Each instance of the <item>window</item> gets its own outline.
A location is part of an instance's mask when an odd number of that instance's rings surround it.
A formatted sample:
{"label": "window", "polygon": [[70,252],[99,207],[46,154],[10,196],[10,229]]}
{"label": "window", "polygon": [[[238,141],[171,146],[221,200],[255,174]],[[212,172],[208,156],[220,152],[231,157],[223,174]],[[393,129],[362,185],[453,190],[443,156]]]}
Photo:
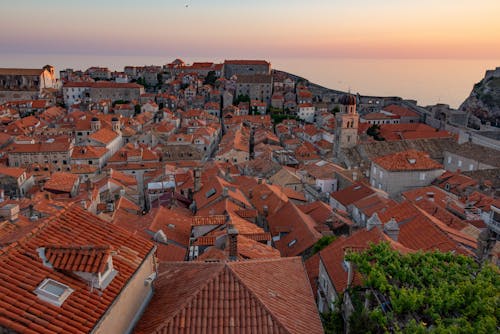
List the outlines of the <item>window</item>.
{"label": "window", "polygon": [[379,178],[382,179],[383,177],[383,171],[379,171]]}
{"label": "window", "polygon": [[448,156],[447,160],[448,164],[450,164],[452,160],[452,157],[450,156]]}
{"label": "window", "polygon": [[474,168],[473,164],[470,164],[469,167],[469,171],[472,171]]}
{"label": "window", "polygon": [[461,167],[462,165],[462,161],[460,160],[458,160],[458,167]]}
{"label": "window", "polygon": [[38,286],[34,292],[40,299],[50,303],[57,306],[61,306],[67,298],[74,290],[64,284],[58,282],[52,279],[47,278]]}
{"label": "window", "polygon": [[422,172],[421,172],[419,176],[419,179],[422,181],[426,179],[426,173]]}

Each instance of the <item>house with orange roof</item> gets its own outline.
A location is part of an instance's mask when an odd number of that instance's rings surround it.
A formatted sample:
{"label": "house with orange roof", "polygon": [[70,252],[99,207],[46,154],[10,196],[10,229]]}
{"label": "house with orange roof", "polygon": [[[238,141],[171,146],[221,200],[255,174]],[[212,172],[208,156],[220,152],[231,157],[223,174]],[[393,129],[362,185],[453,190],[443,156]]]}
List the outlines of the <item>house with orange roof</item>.
{"label": "house with orange roof", "polygon": [[298,256],[305,256],[309,254],[313,246],[322,236],[319,230],[319,225],[315,222],[313,218],[306,214],[290,201],[289,201],[274,213],[267,218],[267,223],[272,236],[274,244],[283,257]]}
{"label": "house with orange roof", "polygon": [[[315,334],[324,332],[303,264],[300,258],[290,258],[286,259],[274,259],[224,262],[225,263],[196,262],[178,263],[166,262],[160,263],[154,297],[135,328],[135,333],[156,333],[160,332],[171,333],[204,331],[211,332],[260,333],[308,333]],[[231,299],[232,305],[228,307],[224,306]],[[210,312],[206,312],[204,305],[208,305]]]}
{"label": "house with orange roof", "polygon": [[398,118],[399,118],[401,124],[410,123],[419,123],[420,121],[420,115],[416,112],[400,105],[392,104],[382,108],[381,112],[388,115],[392,115]]}
{"label": "house with orange roof", "polygon": [[285,166],[276,173],[269,178],[269,181],[273,184],[283,187],[292,189],[296,191],[302,192],[304,186],[300,177],[297,173],[296,169],[289,167]]}
{"label": "house with orange roof", "polygon": [[332,192],[329,200],[330,206],[334,209],[339,210],[350,213],[352,212],[352,208],[354,203],[372,195],[376,193],[372,188],[362,182],[355,182],[354,184],[338,191]]}
{"label": "house with orange roof", "polygon": [[103,167],[106,161],[106,154],[108,153],[108,149],[104,147],[90,146],[76,146],[72,153],[71,160],[71,165],[90,165],[95,166],[99,169]]}
{"label": "house with orange roof", "polygon": [[70,138],[64,136],[59,138],[52,138],[45,141],[27,144],[12,144],[5,149],[8,156],[9,166],[14,167],[22,167],[34,164],[44,165],[51,164],[58,166],[65,166],[69,165],[74,145],[74,141]]}
{"label": "house with orange roof", "polygon": [[[24,168],[8,167],[0,166],[0,194],[3,190],[3,194],[10,197],[24,197],[34,185],[34,179],[33,175],[27,173]],[[0,198],[4,198],[1,195]]]}
{"label": "house with orange roof", "polygon": [[235,164],[250,160],[250,129],[245,126],[241,124],[226,133],[223,137],[219,145],[219,149],[217,151],[215,156],[215,160],[220,161],[227,162],[231,162]]}
{"label": "house with orange roof", "polygon": [[311,103],[299,103],[297,107],[298,107],[298,109],[297,116],[302,120],[309,123],[313,123],[315,120],[315,108],[313,104]]}
{"label": "house with orange roof", "polygon": [[471,177],[464,175],[459,172],[454,172],[446,171],[432,183],[445,191],[454,195],[459,198],[463,198],[470,194],[473,190],[478,189],[479,182]]}
{"label": "house with orange roof", "polygon": [[123,139],[120,130],[116,131],[106,128],[102,128],[88,136],[87,141],[87,146],[92,146],[101,147],[107,149],[104,159],[106,161],[110,158],[122,147],[123,143]]}
{"label": "house with orange roof", "polygon": [[393,200],[385,197],[378,193],[374,193],[366,197],[360,199],[352,204],[350,210],[352,217],[353,221],[359,226],[366,226],[367,220],[376,212],[383,212],[394,206],[398,204]]}
{"label": "house with orange roof", "polygon": [[402,192],[412,189],[429,185],[444,172],[443,166],[435,160],[431,159],[427,153],[411,149],[406,151],[396,153],[376,158],[372,160],[370,175],[370,183],[372,186],[387,192],[390,196],[394,196]]}
{"label": "house with orange roof", "polygon": [[[51,218],[39,224],[13,243],[0,251],[0,271],[3,278],[0,283],[0,306],[2,310],[9,310],[0,314],[0,328],[11,332],[26,333],[54,333],[61,332],[84,333],[122,333],[131,331],[153,293],[152,284],[156,277],[155,273],[154,244],[103,220],[77,206],[67,209],[63,209]],[[26,314],[28,304],[31,312]]]}
{"label": "house with orange roof", "polygon": [[75,197],[78,192],[78,190],[80,183],[78,176],[70,173],[62,172],[57,172],[52,174],[50,178],[44,185],[44,190],[50,192],[54,194],[62,194],[66,195],[70,197]]}

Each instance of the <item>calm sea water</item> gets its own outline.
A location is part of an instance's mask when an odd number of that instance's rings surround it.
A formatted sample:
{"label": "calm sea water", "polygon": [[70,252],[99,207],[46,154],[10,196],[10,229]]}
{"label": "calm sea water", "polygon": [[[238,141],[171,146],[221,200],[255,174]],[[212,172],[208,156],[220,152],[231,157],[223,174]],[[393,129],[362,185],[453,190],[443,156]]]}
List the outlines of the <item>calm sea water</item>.
{"label": "calm sea water", "polygon": [[[486,70],[500,66],[500,59],[479,59],[467,60],[445,59],[353,59],[331,58],[268,58],[274,68],[290,72],[304,77],[313,82],[332,88],[365,95],[386,96],[399,96],[410,99],[416,99],[420,105],[426,105],[438,103],[446,103],[453,107],[458,107],[469,94],[474,84],[482,79]],[[125,65],[162,65],[175,60],[176,56],[155,57],[141,56],[114,56],[47,54],[0,54],[0,67],[40,67],[46,64],[51,64],[58,70],[66,68],[85,69],[91,66],[105,66],[115,70],[122,70]],[[216,58],[198,58],[180,57],[186,62],[190,63],[194,61],[223,61],[224,57]]]}

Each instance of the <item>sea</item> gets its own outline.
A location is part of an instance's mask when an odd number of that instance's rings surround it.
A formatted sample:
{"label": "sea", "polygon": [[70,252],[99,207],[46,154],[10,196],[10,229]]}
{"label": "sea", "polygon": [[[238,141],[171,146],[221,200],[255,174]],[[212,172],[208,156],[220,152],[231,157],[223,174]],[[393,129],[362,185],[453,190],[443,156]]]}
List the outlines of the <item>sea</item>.
{"label": "sea", "polygon": [[[463,101],[469,96],[474,84],[482,79],[486,70],[500,66],[500,59],[369,59],[357,58],[353,59],[337,58],[298,58],[294,57],[266,58],[258,57],[271,62],[273,68],[296,74],[313,82],[329,88],[372,96],[399,96],[406,99],[417,100],[418,104],[424,106],[439,103],[447,104],[454,108],[458,108]],[[67,68],[80,69],[84,70],[92,66],[104,66],[114,70],[122,71],[124,66],[131,65],[139,66],[146,65],[163,65],[169,63],[178,58],[190,63],[197,61],[205,61],[222,62],[225,57],[207,58],[182,57],[183,55],[165,56],[87,55],[77,54],[21,54],[7,53],[0,55],[0,67],[12,67],[35,68],[49,64],[55,66],[57,71]],[[243,59],[250,57],[239,57]]]}

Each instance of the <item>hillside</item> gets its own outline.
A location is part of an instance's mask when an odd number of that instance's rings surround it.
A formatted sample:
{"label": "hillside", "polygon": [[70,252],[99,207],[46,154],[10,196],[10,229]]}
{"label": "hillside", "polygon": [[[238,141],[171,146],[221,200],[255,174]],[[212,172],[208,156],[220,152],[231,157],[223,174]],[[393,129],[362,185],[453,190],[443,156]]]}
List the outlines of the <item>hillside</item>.
{"label": "hillside", "polygon": [[471,113],[479,118],[483,123],[487,122],[491,122],[491,124],[500,127],[500,67],[498,67],[494,70],[486,71],[485,77],[479,82],[475,84],[469,97],[464,101],[460,107],[461,110]]}

